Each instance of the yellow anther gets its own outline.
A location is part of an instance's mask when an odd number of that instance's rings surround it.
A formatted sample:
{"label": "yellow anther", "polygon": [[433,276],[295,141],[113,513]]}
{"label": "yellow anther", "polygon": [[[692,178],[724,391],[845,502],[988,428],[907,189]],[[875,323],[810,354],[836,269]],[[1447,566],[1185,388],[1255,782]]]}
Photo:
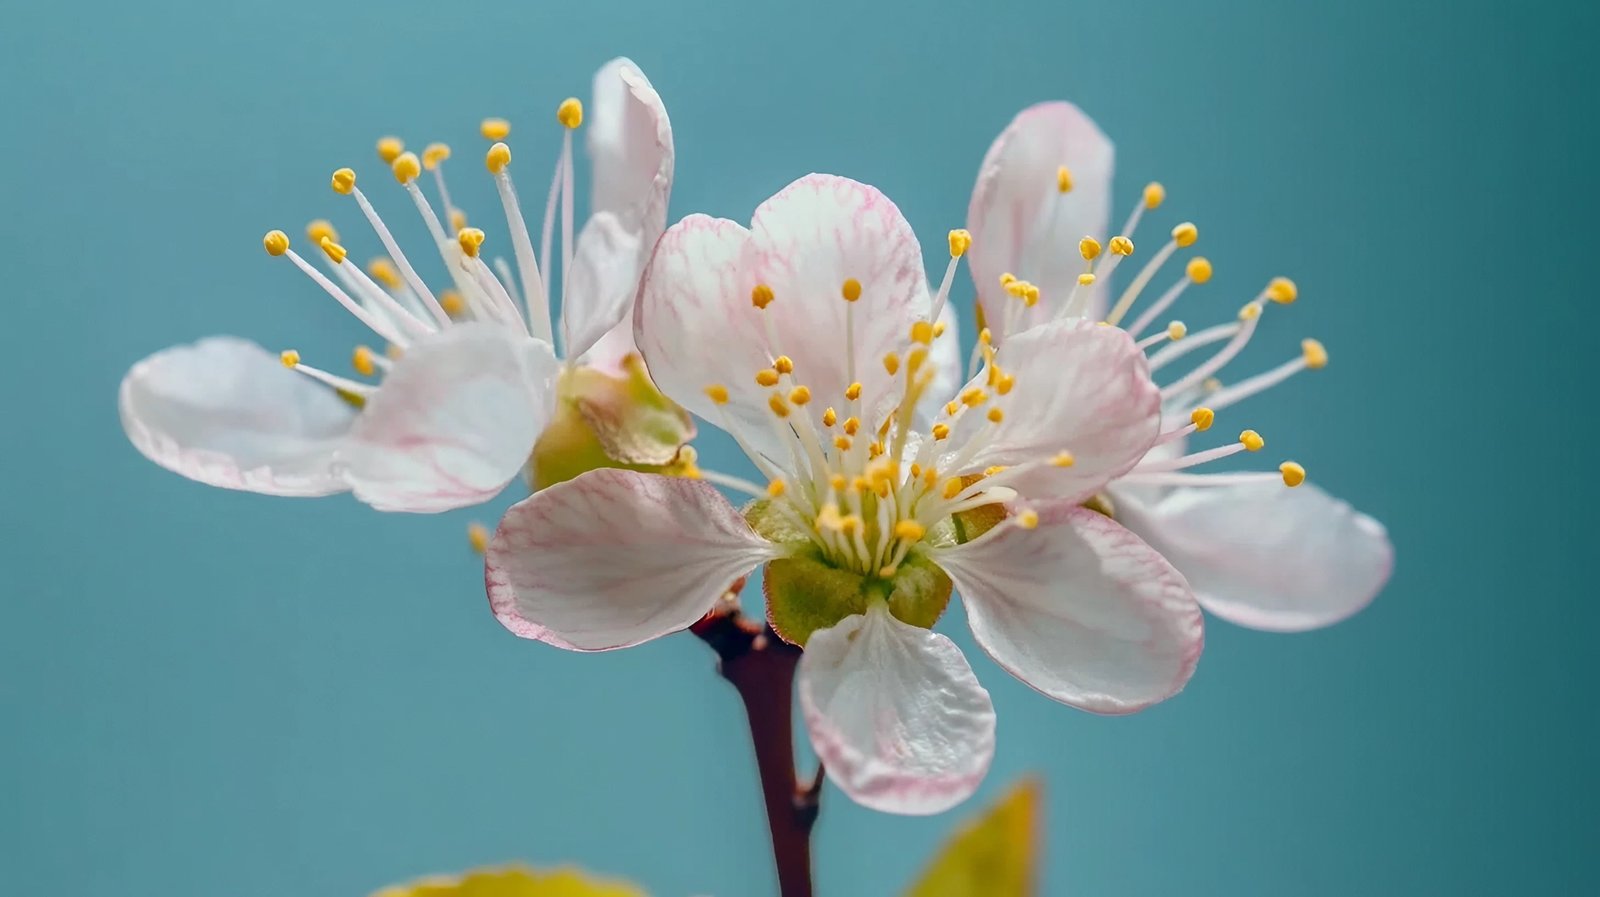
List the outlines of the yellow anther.
{"label": "yellow anther", "polygon": [[1007,272],[1001,274],[999,280],[1002,287],[1007,287],[1017,279],[1013,274]]}
{"label": "yellow anther", "polygon": [[954,229],[949,232],[948,239],[949,250],[952,258],[960,258],[967,252],[971,245],[972,239],[970,232],[964,229]]}
{"label": "yellow anther", "polygon": [[858,382],[853,382],[846,388],[845,395],[848,400],[854,401],[859,399],[862,389],[862,385]]}
{"label": "yellow anther", "polygon": [[1255,430],[1245,430],[1240,434],[1239,441],[1248,451],[1253,452],[1258,451],[1264,447],[1264,439]]}
{"label": "yellow anther", "polygon": [[1079,274],[1077,280],[1078,284],[1085,287],[1092,286],[1096,281],[1096,276],[1092,273],[1086,273],[1088,272]]}
{"label": "yellow anther", "polygon": [[306,230],[307,237],[314,244],[320,244],[321,240],[326,237],[334,241],[339,241],[339,235],[337,231],[329,221],[322,219],[317,219],[308,223]]}
{"label": "yellow anther", "polygon": [[834,474],[829,477],[829,484],[833,491],[838,492],[843,492],[846,487],[848,482],[844,476],[840,474]]}
{"label": "yellow anther", "polygon": [[996,424],[1001,423],[1004,419],[1004,412],[999,406],[991,407],[986,416],[989,421]]}
{"label": "yellow anther", "polygon": [[774,293],[771,287],[765,284],[758,284],[752,289],[751,296],[752,304],[759,309],[765,309],[774,299]]}
{"label": "yellow anther", "polygon": [[1243,306],[1238,313],[1239,320],[1244,321],[1252,320],[1258,317],[1261,312],[1261,305],[1256,302],[1250,302]]}
{"label": "yellow anther", "polygon": [[932,336],[935,338],[941,337],[946,331],[946,322],[942,320],[934,323],[932,330]]}
{"label": "yellow anther", "polygon": [[758,385],[765,387],[774,387],[780,382],[780,376],[777,371],[770,368],[766,368],[758,371],[755,376],[755,380]]}
{"label": "yellow anther", "polygon": [[822,421],[825,427],[833,427],[837,421],[837,413],[833,407],[826,408],[822,417]]}
{"label": "yellow anther", "polygon": [[785,492],[787,488],[786,481],[779,479],[770,481],[767,487],[767,494],[774,498],[782,496]]}
{"label": "yellow anther", "polygon": [[729,391],[726,386],[718,384],[713,384],[704,388],[705,395],[715,404],[720,405],[725,404],[729,401],[730,397]]}
{"label": "yellow anther", "polygon": [[1092,237],[1087,236],[1079,241],[1079,248],[1080,254],[1084,260],[1091,261],[1098,257],[1102,251],[1102,247],[1099,241]]}
{"label": "yellow anther", "polygon": [[286,367],[291,369],[297,366],[300,362],[301,355],[298,351],[290,349],[291,350],[285,350],[280,353],[280,361]]}
{"label": "yellow anther", "polygon": [[384,136],[377,141],[376,148],[379,158],[386,164],[392,163],[404,150],[404,144],[398,137],[390,136]]}
{"label": "yellow anther", "polygon": [[409,152],[404,152],[391,163],[392,172],[395,178],[402,185],[409,184],[418,177],[421,171],[421,164],[416,154]]}
{"label": "yellow anther", "polygon": [[356,174],[351,168],[340,168],[331,175],[331,187],[337,193],[345,195],[352,193],[356,182]]}
{"label": "yellow anther", "polygon": [[1007,395],[1014,388],[1015,382],[1015,377],[1008,373],[1001,373],[997,378],[994,385],[997,393],[1000,395]]}
{"label": "yellow anther", "polygon": [[892,376],[896,374],[900,367],[900,359],[897,353],[889,352],[883,357],[883,365],[888,374]]}
{"label": "yellow anther", "polygon": [[476,258],[485,239],[485,233],[480,229],[468,227],[459,231],[457,235],[457,242],[463,252],[469,257]]}
{"label": "yellow anther", "polygon": [[924,346],[919,345],[914,347],[908,355],[906,361],[907,369],[909,373],[914,374],[920,370],[926,361],[928,354],[928,348]]}
{"label": "yellow anther", "polygon": [[853,444],[851,439],[846,436],[836,436],[833,441],[834,446],[840,451],[848,451]]}
{"label": "yellow anther", "polygon": [[865,476],[858,475],[853,477],[850,485],[853,492],[860,493],[864,493],[872,489],[872,482]]}
{"label": "yellow anther", "polygon": [[856,435],[860,427],[860,418],[853,416],[846,419],[843,425],[843,429],[846,434],[852,436]]}
{"label": "yellow anther", "polygon": [[790,402],[797,406],[803,406],[809,403],[811,399],[811,393],[808,386],[800,385],[793,388],[790,392],[788,398]]}
{"label": "yellow anther", "polygon": [[1040,291],[1038,287],[1032,283],[1028,283],[1024,289],[1022,298],[1027,307],[1034,307],[1038,302],[1040,298]]}
{"label": "yellow anther", "polygon": [[1072,467],[1075,463],[1075,458],[1071,452],[1063,450],[1052,457],[1050,464],[1054,466],[1062,468]]}
{"label": "yellow anther", "polygon": [[1328,362],[1328,353],[1320,341],[1308,338],[1302,341],[1302,348],[1303,356],[1306,366],[1311,369],[1320,369],[1326,366]]}
{"label": "yellow anther", "polygon": [[1006,465],[993,465],[986,468],[983,472],[983,477],[992,477],[1010,468]]}
{"label": "yellow anther", "polygon": [[470,547],[475,553],[482,555],[486,553],[490,538],[490,534],[487,528],[481,523],[473,522],[468,525],[467,534]]}
{"label": "yellow anther", "polygon": [[511,152],[508,145],[502,142],[495,142],[486,153],[485,162],[487,169],[493,174],[500,174],[511,161]]}
{"label": "yellow anther", "polygon": [[922,469],[920,465],[914,462],[910,466],[910,476],[914,479],[920,477]]}
{"label": "yellow anther", "polygon": [[569,97],[558,106],[557,119],[560,124],[569,129],[576,129],[582,124],[583,116],[583,107],[581,101],[576,98]]}
{"label": "yellow anther", "polygon": [[790,357],[783,355],[779,355],[774,359],[773,368],[780,374],[791,374],[794,369],[794,363]]}
{"label": "yellow anther", "polygon": [[1031,509],[1024,509],[1016,515],[1015,520],[1018,526],[1024,529],[1031,530],[1036,528],[1039,522],[1039,518],[1037,512]]}
{"label": "yellow anther", "polygon": [[914,542],[924,537],[927,528],[915,520],[902,520],[895,524],[893,531],[896,538]]}
{"label": "yellow anther", "polygon": [[1306,472],[1304,467],[1298,463],[1291,461],[1287,461],[1278,466],[1285,485],[1291,488],[1301,485],[1306,480]]}
{"label": "yellow anther", "polygon": [[1143,201],[1146,209],[1153,210],[1159,207],[1164,201],[1166,193],[1163,185],[1158,182],[1149,182],[1143,190]]}
{"label": "yellow anther", "polygon": [[452,317],[462,314],[465,310],[465,300],[459,292],[452,290],[443,290],[438,297],[442,310]]}
{"label": "yellow anther", "polygon": [[451,209],[449,215],[449,219],[452,232],[458,232],[467,226],[468,220],[466,214],[462,211],[458,209]]}
{"label": "yellow anther", "polygon": [[1126,257],[1132,255],[1134,251],[1134,244],[1127,236],[1115,236],[1110,239],[1109,244],[1110,250],[1113,254]]}
{"label": "yellow anther", "polygon": [[428,145],[424,150],[422,156],[422,163],[425,169],[431,171],[437,168],[439,164],[448,159],[451,154],[450,147],[446,144],[437,142]]}
{"label": "yellow anther", "polygon": [[852,514],[844,517],[840,520],[840,531],[847,535],[854,535],[862,526],[862,520],[857,516]]}
{"label": "yellow anther", "polygon": [[290,244],[287,234],[280,230],[271,230],[263,236],[263,245],[267,253],[272,256],[281,256],[288,251]]}
{"label": "yellow anther", "polygon": [[1069,168],[1063,165],[1058,167],[1056,174],[1056,184],[1059,193],[1066,193],[1072,190],[1073,184],[1072,178]]}
{"label": "yellow anther", "polygon": [[502,118],[484,118],[480,124],[480,133],[484,139],[495,141],[504,140],[509,134],[511,130],[510,122]]}
{"label": "yellow anther", "polygon": [[785,418],[790,414],[790,410],[782,394],[775,392],[769,396],[768,405],[774,414],[781,418]]}
{"label": "yellow anther", "polygon": [[347,255],[345,248],[325,236],[319,243],[320,247],[332,262],[337,265],[343,263]]}
{"label": "yellow anther", "polygon": [[981,387],[974,386],[966,389],[960,395],[960,401],[969,407],[975,407],[986,401],[988,397],[987,392]]}
{"label": "yellow anther", "polygon": [[1197,431],[1203,432],[1209,429],[1213,425],[1215,418],[1215,413],[1210,407],[1197,407],[1190,415],[1191,421],[1195,426]]}
{"label": "yellow anther", "polygon": [[1187,247],[1193,245],[1198,238],[1198,229],[1193,223],[1185,222],[1176,226],[1172,231],[1172,238],[1178,247]]}
{"label": "yellow anther", "polygon": [[943,487],[942,492],[943,497],[948,500],[955,498],[955,496],[962,492],[965,487],[961,478],[951,478],[946,481]]}
{"label": "yellow anther", "polygon": [[1207,282],[1211,279],[1213,272],[1212,264],[1206,258],[1196,257],[1189,260],[1186,265],[1185,272],[1189,280],[1196,284],[1202,284]]}
{"label": "yellow anther", "polygon": [[1267,288],[1267,294],[1273,301],[1282,304],[1289,304],[1296,300],[1298,293],[1296,284],[1287,277],[1277,277],[1270,282]]}
{"label": "yellow anther", "polygon": [[1003,284],[1006,293],[1014,298],[1021,298],[1024,294],[1028,285],[1026,281],[1013,279]]}
{"label": "yellow anther", "polygon": [[876,458],[884,454],[886,449],[884,443],[880,441],[874,441],[869,446],[869,458]]}
{"label": "yellow anther", "polygon": [[352,367],[363,376],[373,376],[376,370],[373,350],[363,345],[359,345],[354,348],[352,355]]}
{"label": "yellow anther", "polygon": [[979,342],[983,345],[990,345],[992,342],[992,333],[990,329],[986,327],[980,329],[979,336]]}
{"label": "yellow anther", "polygon": [[914,322],[910,329],[910,337],[913,342],[929,346],[935,337],[935,327],[925,319]]}
{"label": "yellow anther", "polygon": [[862,288],[860,282],[854,278],[849,278],[844,281],[841,287],[841,294],[844,299],[849,302],[854,302],[860,299]]}
{"label": "yellow anther", "polygon": [[951,416],[955,415],[959,411],[961,406],[958,401],[949,401],[944,408],[946,415]]}
{"label": "yellow anther", "polygon": [[932,426],[931,431],[933,438],[937,441],[941,441],[947,438],[950,433],[950,426],[944,423],[939,423]]}
{"label": "yellow anther", "polygon": [[376,258],[369,262],[367,269],[370,276],[382,285],[391,289],[399,289],[403,284],[397,269],[387,258]]}
{"label": "yellow anther", "polygon": [[1170,340],[1175,341],[1183,339],[1187,334],[1187,328],[1184,322],[1175,320],[1169,323],[1167,330],[1167,335]]}

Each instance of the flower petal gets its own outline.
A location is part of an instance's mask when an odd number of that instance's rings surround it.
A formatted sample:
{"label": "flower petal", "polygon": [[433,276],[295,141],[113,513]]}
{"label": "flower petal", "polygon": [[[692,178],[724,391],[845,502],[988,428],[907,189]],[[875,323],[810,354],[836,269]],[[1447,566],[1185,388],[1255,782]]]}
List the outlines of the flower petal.
{"label": "flower petal", "polygon": [[[1075,249],[1081,237],[1107,238],[1114,155],[1112,143],[1086,114],[1069,102],[1045,102],[1023,109],[997,138],[983,160],[969,206],[967,226],[974,238],[968,257],[987,322],[1002,343],[1006,295],[998,290],[1000,276],[1007,272],[1038,286],[1044,299],[1018,330],[1039,321],[1069,294],[1084,264]],[[1066,194],[1059,191],[1058,171],[1063,165],[1070,171],[1072,187]],[[1098,302],[1089,315],[1097,320],[1104,306]]]}
{"label": "flower petal", "polygon": [[[827,405],[841,402],[852,379],[863,384],[860,407],[871,410],[893,402],[893,378],[881,365],[886,353],[906,350],[911,324],[930,315],[931,304],[920,246],[908,222],[888,198],[871,186],[837,176],[813,174],[797,180],[762,204],[754,214],[744,264],[745,314],[749,314],[748,291],[758,283],[770,286],[776,299],[767,309],[777,344],[770,349],[795,361],[795,378],[820,399],[812,406],[818,416]],[[846,302],[842,295],[846,280],[855,280],[861,289],[858,301]],[[847,338],[847,322],[853,318],[853,340]],[[853,378],[848,348],[854,348]]]}
{"label": "flower petal", "polygon": [[1119,517],[1183,571],[1206,609],[1235,624],[1270,631],[1303,631],[1332,625],[1366,607],[1387,582],[1393,567],[1393,549],[1383,525],[1309,483],[1291,489],[1271,482],[1236,486],[1176,489],[1151,506],[1127,498],[1120,487],[1114,491]]}
{"label": "flower petal", "polygon": [[[641,265],[639,234],[626,228],[613,213],[599,212],[590,217],[576,240],[573,270],[561,313],[565,354],[570,358],[583,358],[601,338],[624,322],[636,293]],[[613,366],[629,348],[615,347],[608,351],[605,366]],[[631,334],[631,322],[624,328]]]}
{"label": "flower petal", "polygon": [[349,489],[333,469],[334,456],[358,411],[326,386],[285,368],[278,356],[247,340],[221,336],[163,350],[140,361],[126,374],[119,389],[119,409],[126,434],[137,449],[153,462],[191,479],[219,487],[285,496],[319,496]]}
{"label": "flower petal", "polygon": [[616,469],[599,469],[544,490],[510,508],[502,520],[486,554],[486,580],[490,604],[500,622],[517,635],[573,650],[600,651],[635,645],[684,628],[697,621],[732,584],[776,553],[773,545],[760,538],[719,492],[703,481]]}
{"label": "flower petal", "polygon": [[487,323],[455,324],[439,334],[413,344],[395,364],[355,424],[340,454],[341,466],[357,498],[383,511],[437,512],[477,504],[497,494],[526,465],[533,445],[549,418],[553,402],[552,382],[559,365],[547,344]]}
{"label": "flower petal", "polygon": [[611,212],[628,230],[637,234],[645,254],[666,228],[667,207],[674,174],[674,149],[670,121],[663,103],[648,79],[632,60],[618,57],[603,65],[594,78],[592,107],[587,128],[588,148],[593,168],[592,213]]}
{"label": "flower petal", "polygon": [[[754,372],[770,364],[761,312],[750,303],[750,285],[740,286],[739,262],[750,233],[736,222],[697,214],[689,216],[670,227],[657,245],[642,282],[634,320],[634,337],[655,383],[666,396],[693,413],[721,426],[725,413],[742,436],[754,441],[758,449],[776,455],[776,440],[767,421],[766,393],[753,380]],[[703,392],[712,383],[727,387],[733,399],[719,410]]]}
{"label": "flower petal", "polygon": [[[992,424],[980,413],[964,413],[957,423],[949,443],[958,447],[985,428],[993,428],[993,439],[972,457],[968,469],[979,470],[992,465],[1013,465],[1050,458],[1064,450],[1071,453],[1075,463],[1067,468],[1046,467],[1019,479],[1015,485],[1024,496],[1084,499],[1115,477],[1127,472],[1148,452],[1158,435],[1160,423],[1160,390],[1151,380],[1145,358],[1124,331],[1076,319],[1051,322],[1018,335],[999,348],[996,364],[1014,379],[1014,388],[1004,397],[991,388],[992,401],[1005,412],[1004,422]],[[970,384],[984,387],[983,373]]]}
{"label": "flower petal", "polygon": [[1054,699],[1096,713],[1126,715],[1178,693],[1192,676],[1203,646],[1203,614],[1183,577],[1159,554],[1110,518],[1064,501],[1036,506],[1040,521],[1034,530],[1004,523],[970,543],[938,552],[934,559],[950,575],[964,603],[976,640],[1001,666],[1033,688]]}
{"label": "flower petal", "polygon": [[867,611],[812,634],[799,663],[798,693],[812,741],[831,778],[854,801],[880,811],[914,815],[936,814],[961,802],[975,791],[990,766],[994,750],[995,716],[989,694],[981,686],[958,648],[945,636],[897,620],[880,601]]}

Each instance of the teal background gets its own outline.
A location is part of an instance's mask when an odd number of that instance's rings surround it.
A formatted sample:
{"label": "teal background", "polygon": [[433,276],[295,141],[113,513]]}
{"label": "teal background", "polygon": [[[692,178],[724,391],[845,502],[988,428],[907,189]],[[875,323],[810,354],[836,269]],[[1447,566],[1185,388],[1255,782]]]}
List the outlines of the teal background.
{"label": "teal background", "polygon": [[[462,527],[496,509],[426,518],[375,514],[346,498],[290,501],[207,489],[155,468],[126,444],[115,415],[116,382],[142,354],[210,333],[233,332],[340,364],[359,331],[324,296],[258,248],[262,231],[332,214],[361,258],[377,245],[325,185],[331,168],[352,163],[408,236],[421,235],[397,188],[384,186],[370,146],[381,133],[454,143],[453,189],[481,221],[497,217],[475,127],[483,115],[510,115],[523,192],[540,197],[559,141],[551,111],[612,54],[633,55],[668,102],[679,151],[673,217],[701,210],[743,219],[760,199],[809,169],[843,173],[882,187],[935,247],[960,223],[981,153],[1014,112],[1036,99],[1073,98],[1119,143],[1119,219],[1148,178],[1170,189],[1157,227],[1192,216],[1219,274],[1182,309],[1192,326],[1223,318],[1272,274],[1294,275],[1303,299],[1268,323],[1234,377],[1286,359],[1308,333],[1328,343],[1334,364],[1244,406],[1252,424],[1324,485],[1388,523],[1399,555],[1392,585],[1367,612],[1330,630],[1286,638],[1213,622],[1200,671],[1184,695],[1137,717],[1105,720],[1049,704],[974,651],[958,610],[946,621],[998,704],[1000,747],[983,798],[1030,770],[1049,782],[1048,893],[1086,895],[1598,894],[1593,730],[1596,603],[1587,575],[1596,487],[1578,448],[1593,432],[1585,387],[1593,320],[1593,4],[1239,2],[916,4],[826,0],[783,7],[723,2],[445,5],[398,0],[341,13],[306,4],[176,3],[7,4],[0,33],[0,244],[6,294],[0,317],[5,417],[0,593],[0,892],[56,895],[360,895],[391,880],[505,860],[570,861],[632,877],[663,897],[773,893],[759,798],[738,704],[697,640],[681,636],[615,655],[580,656],[512,639],[488,615]],[[816,848],[823,896],[895,894],[965,811],[925,820],[873,815],[829,790]],[[710,462],[732,463],[726,442],[707,441]]]}

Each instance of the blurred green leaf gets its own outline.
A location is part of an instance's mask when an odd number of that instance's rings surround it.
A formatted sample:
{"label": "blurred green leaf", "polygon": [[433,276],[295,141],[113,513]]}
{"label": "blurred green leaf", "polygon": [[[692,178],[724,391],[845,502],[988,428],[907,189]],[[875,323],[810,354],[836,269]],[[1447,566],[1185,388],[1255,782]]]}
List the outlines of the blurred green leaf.
{"label": "blurred green leaf", "polygon": [[647,897],[643,892],[624,882],[594,878],[582,871],[570,868],[540,871],[521,866],[475,870],[457,877],[438,877],[390,887],[376,893],[372,897]]}
{"label": "blurred green leaf", "polygon": [[1042,784],[1031,777],[1019,783],[979,816],[965,823],[946,843],[915,885],[906,892],[906,897],[1030,897],[1036,893],[1037,883],[1038,849],[1042,824],[1040,811]]}

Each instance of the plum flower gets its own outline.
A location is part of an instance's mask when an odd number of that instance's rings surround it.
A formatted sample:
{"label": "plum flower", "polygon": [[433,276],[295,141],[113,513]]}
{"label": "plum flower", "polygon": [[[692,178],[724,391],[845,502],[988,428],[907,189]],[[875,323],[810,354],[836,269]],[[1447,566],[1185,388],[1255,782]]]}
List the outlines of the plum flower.
{"label": "plum flower", "polygon": [[370,897],[647,897],[644,892],[630,883],[619,880],[598,878],[575,868],[539,870],[520,865],[476,869],[458,876],[433,876],[404,884],[387,887],[374,893]]}
{"label": "plum flower", "polygon": [[[1134,253],[1133,236],[1144,214],[1161,206],[1166,192],[1158,182],[1147,185],[1120,230],[1108,238],[1113,151],[1110,141],[1082,111],[1067,102],[1047,102],[1027,108],[999,135],[984,158],[970,202],[968,224],[974,240],[970,265],[989,339],[1000,346],[1041,323],[1078,318],[1101,319],[1124,328],[1151,355],[1150,370],[1167,381],[1161,389],[1165,435],[1138,465],[1109,485],[1100,506],[1159,550],[1186,575],[1203,607],[1231,622],[1264,630],[1297,631],[1332,625],[1365,607],[1388,580],[1394,556],[1384,526],[1308,482],[1302,465],[1284,461],[1278,472],[1197,474],[1187,468],[1265,444],[1260,435],[1248,429],[1232,444],[1185,454],[1186,437],[1210,427],[1218,413],[1303,371],[1325,367],[1329,355],[1318,340],[1305,339],[1297,356],[1272,369],[1223,386],[1215,379],[1249,342],[1269,305],[1294,302],[1299,289],[1287,278],[1276,278],[1241,308],[1236,320],[1191,333],[1180,321],[1143,336],[1191,285],[1205,283],[1213,274],[1209,260],[1190,257],[1181,276],[1128,324],[1123,321],[1173,254],[1196,243],[1199,230],[1191,223],[1179,224],[1115,299],[1108,303],[1111,274]],[[1169,366],[1206,347],[1219,347],[1181,376],[1163,377]]]}
{"label": "plum flower", "polygon": [[[485,237],[451,201],[443,175],[450,147],[432,143],[418,157],[393,137],[378,141],[378,152],[418,209],[450,279],[450,289],[431,290],[346,167],[332,174],[333,190],[354,200],[387,254],[364,269],[352,262],[331,223],[316,220],[306,229],[322,270],[295,251],[283,231],[268,232],[263,245],[270,256],[286,258],[390,348],[384,353],[358,345],[351,360],[360,381],[311,366],[294,349],[275,354],[236,337],[214,337],[165,350],[136,363],[121,383],[119,404],[125,431],[139,451],[163,467],[210,485],[277,495],[316,496],[346,491],[379,510],[433,512],[475,504],[495,495],[535,457],[551,469],[606,463],[666,465],[692,432],[687,416],[651,388],[631,343],[631,301],[650,248],[663,230],[674,165],[671,130],[661,99],[632,62],[618,58],[597,73],[588,147],[595,166],[593,212],[574,241],[572,132],[583,122],[583,105],[570,98],[557,111],[564,135],[537,256],[509,174],[508,122],[485,120],[486,160],[504,207],[515,269],[501,258],[489,266],[481,253]],[[551,331],[551,293],[543,275],[553,267],[552,245],[559,211],[563,279],[559,338]],[[420,187],[426,170],[436,185],[442,216]],[[548,436],[552,451],[535,451]],[[594,445],[613,451],[595,458]]]}
{"label": "plum flower", "polygon": [[[1122,331],[1075,320],[1039,327],[985,354],[982,369],[923,426],[916,411],[937,377],[935,348],[951,334],[938,324],[953,270],[971,241],[964,230],[950,233],[950,264],[939,292],[930,297],[919,243],[896,207],[876,189],[844,178],[810,174],[761,204],[749,226],[695,214],[668,229],[647,268],[635,313],[635,339],[662,391],[731,435],[766,479],[765,485],[697,468],[687,479],[620,470],[595,470],[521,501],[503,519],[487,553],[486,580],[493,612],[513,633],[577,651],[601,651],[634,645],[691,626],[736,582],[762,564],[770,623],[782,638],[803,646],[798,690],[810,734],[832,777],[855,801],[891,812],[932,814],[972,794],[993,757],[995,718],[990,698],[953,642],[930,629],[958,589],[976,640],[1003,668],[1050,698],[1102,714],[1131,713],[1180,691],[1194,670],[1202,644],[1201,613],[1181,575],[1124,527],[1079,504],[1142,459],[1159,435],[1159,399],[1142,354]],[[741,514],[713,484],[755,499]],[[1027,489],[1047,483],[1050,499],[1034,501]]]}

